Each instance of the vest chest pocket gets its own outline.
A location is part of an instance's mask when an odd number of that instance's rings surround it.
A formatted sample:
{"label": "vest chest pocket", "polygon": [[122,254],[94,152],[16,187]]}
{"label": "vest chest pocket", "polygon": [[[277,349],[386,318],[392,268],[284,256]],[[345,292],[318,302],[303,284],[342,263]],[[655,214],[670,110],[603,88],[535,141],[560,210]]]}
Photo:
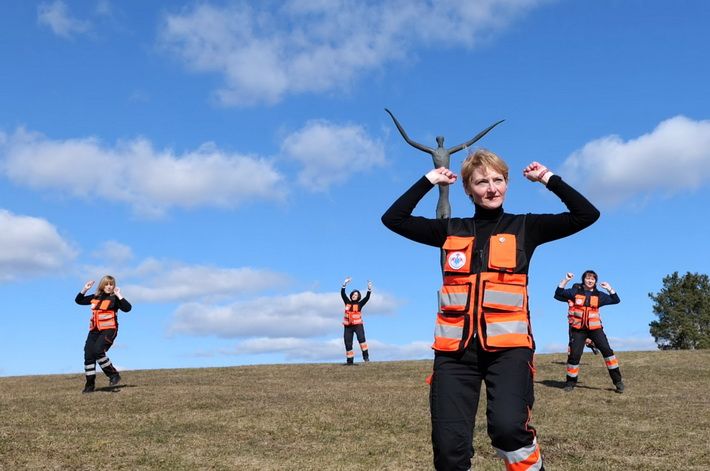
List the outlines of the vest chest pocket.
{"label": "vest chest pocket", "polygon": [[470,273],[474,242],[474,238],[470,237],[448,236],[442,248],[445,253],[444,272],[453,274]]}
{"label": "vest chest pocket", "polygon": [[517,247],[516,236],[513,234],[499,234],[491,236],[489,243],[489,267],[492,269],[509,272],[511,272],[516,268]]}

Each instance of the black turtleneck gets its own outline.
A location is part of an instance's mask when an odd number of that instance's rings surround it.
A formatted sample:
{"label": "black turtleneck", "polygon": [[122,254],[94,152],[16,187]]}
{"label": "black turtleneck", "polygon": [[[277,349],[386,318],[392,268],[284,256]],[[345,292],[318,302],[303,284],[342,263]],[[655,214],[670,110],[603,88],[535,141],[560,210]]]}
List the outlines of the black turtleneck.
{"label": "black turtleneck", "polygon": [[[527,214],[525,224],[525,252],[529,261],[536,247],[544,243],[571,235],[589,226],[599,218],[600,213],[587,199],[567,184],[558,175],[552,175],[547,184],[547,188],[560,198],[569,211],[557,214]],[[384,225],[394,232],[416,242],[436,247],[442,247],[448,235],[449,219],[432,219],[411,215],[418,203],[434,186],[426,177],[422,177],[399,198],[391,206],[381,218]],[[477,241],[488,240],[504,214],[503,207],[494,210],[486,209],[476,205],[473,219],[475,226]]]}

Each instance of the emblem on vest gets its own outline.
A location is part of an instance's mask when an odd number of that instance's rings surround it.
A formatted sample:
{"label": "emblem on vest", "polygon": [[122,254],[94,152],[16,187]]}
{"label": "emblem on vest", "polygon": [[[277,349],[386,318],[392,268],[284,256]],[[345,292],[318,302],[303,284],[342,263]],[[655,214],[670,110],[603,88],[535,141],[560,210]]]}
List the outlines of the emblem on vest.
{"label": "emblem on vest", "polygon": [[447,258],[447,263],[452,269],[457,270],[461,268],[465,265],[466,261],[466,255],[462,252],[454,252],[449,254]]}

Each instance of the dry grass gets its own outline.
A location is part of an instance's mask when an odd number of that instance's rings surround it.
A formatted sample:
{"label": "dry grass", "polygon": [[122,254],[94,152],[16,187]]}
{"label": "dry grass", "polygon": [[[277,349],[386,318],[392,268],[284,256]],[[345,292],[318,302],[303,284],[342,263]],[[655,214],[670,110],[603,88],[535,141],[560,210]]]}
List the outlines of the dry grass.
{"label": "dry grass", "polygon": [[[293,469],[324,470],[431,470],[427,387],[423,380],[430,371],[431,361],[373,363],[349,368],[338,365],[287,365],[181,370],[125,371],[123,384],[112,390],[101,377],[97,393],[81,395],[82,377],[75,375],[0,378],[0,470],[44,469],[73,470],[106,469],[143,470],[262,470]],[[622,352],[619,356],[628,391],[622,395],[613,393],[602,359],[585,352],[578,389],[568,394],[561,390],[565,355],[539,355],[534,423],[550,470],[701,470],[710,469],[710,392],[710,351],[687,352]],[[476,470],[501,470],[503,464],[495,457],[485,433],[485,403],[481,403],[475,439],[478,451],[473,464]]]}

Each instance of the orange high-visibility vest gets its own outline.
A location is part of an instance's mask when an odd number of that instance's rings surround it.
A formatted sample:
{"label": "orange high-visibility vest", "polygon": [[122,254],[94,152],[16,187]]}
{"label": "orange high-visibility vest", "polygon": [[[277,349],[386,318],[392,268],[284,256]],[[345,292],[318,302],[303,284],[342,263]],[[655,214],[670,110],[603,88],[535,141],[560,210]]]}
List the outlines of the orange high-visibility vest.
{"label": "orange high-visibility vest", "polygon": [[501,233],[490,236],[487,251],[474,251],[477,240],[472,236],[449,235],[442,248],[444,252],[443,285],[439,293],[439,309],[437,315],[433,348],[438,351],[452,352],[465,350],[477,334],[484,351],[495,351],[516,347],[533,348],[533,340],[529,317],[527,287],[526,260],[518,260],[517,239],[521,238],[524,227],[524,218],[516,218],[507,230],[515,233]]}
{"label": "orange high-visibility vest", "polygon": [[360,311],[360,307],[358,303],[349,304],[351,303],[345,305],[345,310],[343,324],[344,326],[363,324],[362,316]]}
{"label": "orange high-visibility vest", "polygon": [[568,321],[571,327],[578,330],[584,329],[593,330],[601,329],[602,325],[599,310],[599,297],[596,295],[589,295],[589,306],[586,305],[586,295],[578,292],[572,300],[568,300]]}
{"label": "orange high-visibility vest", "polygon": [[112,299],[105,299],[101,300],[97,299],[91,299],[92,313],[89,328],[91,330],[99,330],[99,331],[117,328],[117,321],[116,310],[109,309],[112,303]]}

